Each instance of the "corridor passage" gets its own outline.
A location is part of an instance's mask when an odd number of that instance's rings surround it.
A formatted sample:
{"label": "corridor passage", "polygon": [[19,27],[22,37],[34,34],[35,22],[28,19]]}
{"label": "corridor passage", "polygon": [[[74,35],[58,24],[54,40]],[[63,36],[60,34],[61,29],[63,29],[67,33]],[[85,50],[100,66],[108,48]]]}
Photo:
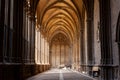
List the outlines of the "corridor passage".
{"label": "corridor passage", "polygon": [[75,71],[69,69],[63,68],[65,69],[52,69],[43,73],[41,73],[32,77],[31,77],[26,80],[96,80],[92,78],[87,76]]}

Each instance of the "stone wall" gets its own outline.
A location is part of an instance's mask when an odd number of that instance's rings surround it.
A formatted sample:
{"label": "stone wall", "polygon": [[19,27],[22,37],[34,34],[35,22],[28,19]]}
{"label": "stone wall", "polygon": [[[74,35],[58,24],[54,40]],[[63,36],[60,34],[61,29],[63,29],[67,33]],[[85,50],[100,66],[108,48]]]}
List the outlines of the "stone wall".
{"label": "stone wall", "polygon": [[30,77],[39,73],[41,73],[49,69],[50,67],[50,65],[19,65],[15,64],[13,65],[10,64],[6,65],[0,65],[0,80],[24,80],[29,77]]}
{"label": "stone wall", "polygon": [[117,21],[120,10],[120,1],[118,0],[111,0],[111,20],[112,34],[112,39],[113,53],[114,54],[113,57],[114,63],[116,66],[119,62],[119,58],[118,60],[119,57],[118,54],[118,47],[116,41],[115,43],[116,37],[116,31]]}

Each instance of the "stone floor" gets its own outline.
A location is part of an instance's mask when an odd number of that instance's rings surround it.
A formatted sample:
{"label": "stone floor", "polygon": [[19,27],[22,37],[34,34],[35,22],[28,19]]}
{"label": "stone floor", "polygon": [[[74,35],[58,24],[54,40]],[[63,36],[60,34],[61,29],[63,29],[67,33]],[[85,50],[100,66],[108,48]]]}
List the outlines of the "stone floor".
{"label": "stone floor", "polygon": [[87,76],[75,71],[68,69],[52,69],[43,73],[41,73],[32,77],[31,77],[26,80],[96,80],[92,78],[88,76]]}

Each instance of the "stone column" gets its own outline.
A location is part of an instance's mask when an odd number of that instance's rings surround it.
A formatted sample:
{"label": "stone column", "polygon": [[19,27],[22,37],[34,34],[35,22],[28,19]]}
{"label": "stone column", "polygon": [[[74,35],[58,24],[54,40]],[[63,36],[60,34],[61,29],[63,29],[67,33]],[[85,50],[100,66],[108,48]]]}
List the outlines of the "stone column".
{"label": "stone column", "polygon": [[[87,48],[87,58],[88,58],[88,61],[87,62],[89,63],[87,65],[88,66],[88,70],[87,70],[89,74],[89,75],[92,75],[91,73],[92,73],[91,71],[92,71],[92,67],[94,63],[94,25],[93,25],[93,14],[95,14],[93,12],[94,11],[94,6],[93,6],[94,5],[94,0],[91,0],[91,1],[89,0],[87,4],[87,21],[86,22],[87,22],[87,46],[88,48]],[[90,1],[90,2],[89,2]]]}
{"label": "stone column", "polygon": [[3,58],[4,56],[3,62],[9,61],[7,59],[8,54],[7,56],[7,53],[8,49],[7,48],[8,40],[7,42],[8,38],[8,2],[10,1],[6,0],[5,1],[5,11],[4,24],[4,37],[3,41],[4,39],[3,44],[3,50],[4,48],[3,53]]}
{"label": "stone column", "polygon": [[44,61],[44,65],[45,63],[45,36],[43,36],[43,42],[44,48],[43,46],[44,51],[43,49]]}
{"label": "stone column", "polygon": [[56,59],[57,56],[57,52],[56,54],[57,50],[57,45],[55,43],[55,67],[57,67],[57,57]]}
{"label": "stone column", "polygon": [[71,67],[72,69],[74,65],[73,66],[74,62],[73,64],[74,60],[74,58],[73,54],[74,56],[73,51],[73,46],[72,43],[69,47],[69,64]]}
{"label": "stone column", "polygon": [[[31,25],[31,63],[34,63],[36,61],[34,60],[35,54],[35,21],[32,20]],[[40,51],[40,48],[39,49]],[[39,53],[40,55],[40,52]]]}
{"label": "stone column", "polygon": [[41,58],[42,59],[41,47],[41,31],[40,33],[40,41],[39,39],[40,43],[39,46],[40,44],[40,50],[39,48],[40,54],[39,52],[40,56],[39,59],[40,57],[40,65],[42,62]]}
{"label": "stone column", "polygon": [[41,59],[42,65],[44,62],[44,44],[43,35],[41,33]]}
{"label": "stone column", "polygon": [[61,45],[62,47],[61,42],[59,42],[60,49],[60,66],[61,64],[62,59],[61,58],[62,58],[61,47]]}
{"label": "stone column", "polygon": [[5,12],[5,0],[0,0],[0,27],[1,25],[0,30],[1,30],[0,33],[1,38],[0,41],[0,50],[1,48],[0,53],[1,53],[0,56],[0,62],[3,62],[4,52],[3,53],[4,49],[4,44],[3,46],[4,43],[3,38],[4,40],[3,36],[4,38],[4,18],[5,14],[4,16]]}
{"label": "stone column", "polygon": [[37,40],[38,38],[37,42],[38,40],[37,44],[38,48],[37,46],[37,52],[38,50],[37,55],[37,61],[40,65],[40,30],[37,34]]}
{"label": "stone column", "polygon": [[87,68],[88,66],[87,71],[89,75],[93,75],[91,73],[93,61],[94,52],[93,51],[93,38],[94,40],[93,33],[94,32],[93,29],[94,29],[92,23],[93,25],[93,22],[92,18],[88,18],[87,21],[87,48],[88,46],[87,51],[87,59],[88,57],[87,62]]}
{"label": "stone column", "polygon": [[93,38],[94,38],[92,34],[93,34],[92,28],[93,30],[92,23],[93,22],[91,18],[88,19],[87,20],[87,41],[88,45],[87,43],[88,49],[87,47],[88,57],[88,64],[92,64],[93,58],[93,48],[92,50],[93,44]]}
{"label": "stone column", "polygon": [[13,18],[14,12],[14,0],[11,0],[10,6],[11,4],[10,11],[10,52],[9,50],[10,54],[9,52],[10,56],[9,55],[10,58],[10,62],[12,62],[12,58],[13,50],[13,20],[14,16]]}
{"label": "stone column", "polygon": [[64,62],[66,66],[66,43],[64,46]]}
{"label": "stone column", "polygon": [[84,47],[84,33],[82,29],[80,32],[80,52],[81,56],[80,54],[81,62],[81,64],[79,65],[81,65],[85,64],[84,57],[85,59]]}
{"label": "stone column", "polygon": [[77,46],[77,71],[80,66],[80,42],[78,37],[77,43],[78,41]]}
{"label": "stone column", "polygon": [[[49,62],[51,68],[52,66],[51,67],[52,64],[52,46],[49,46]],[[50,45],[51,45],[51,44],[50,43]]]}
{"label": "stone column", "polygon": [[101,80],[113,80],[113,76],[112,67],[113,63],[112,48],[112,43],[111,38],[112,40],[111,36],[112,38],[111,31],[111,11],[110,4],[110,0],[99,0],[100,4],[100,34],[101,48]]}

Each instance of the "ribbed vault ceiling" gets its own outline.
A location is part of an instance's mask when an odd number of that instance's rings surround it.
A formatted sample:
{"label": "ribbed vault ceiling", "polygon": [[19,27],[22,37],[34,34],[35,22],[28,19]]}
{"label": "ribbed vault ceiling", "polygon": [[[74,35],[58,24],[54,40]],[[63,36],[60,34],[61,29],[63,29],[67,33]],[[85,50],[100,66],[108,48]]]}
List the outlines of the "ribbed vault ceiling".
{"label": "ribbed vault ceiling", "polygon": [[39,28],[42,34],[51,42],[52,39],[56,37],[57,39],[57,35],[62,35],[64,39],[65,35],[67,40],[68,39],[71,43],[78,35],[79,37],[79,32],[81,24],[81,14],[83,5],[82,4],[82,0],[39,0],[39,2],[37,8],[36,14],[37,18],[37,24],[40,25],[36,28]]}

